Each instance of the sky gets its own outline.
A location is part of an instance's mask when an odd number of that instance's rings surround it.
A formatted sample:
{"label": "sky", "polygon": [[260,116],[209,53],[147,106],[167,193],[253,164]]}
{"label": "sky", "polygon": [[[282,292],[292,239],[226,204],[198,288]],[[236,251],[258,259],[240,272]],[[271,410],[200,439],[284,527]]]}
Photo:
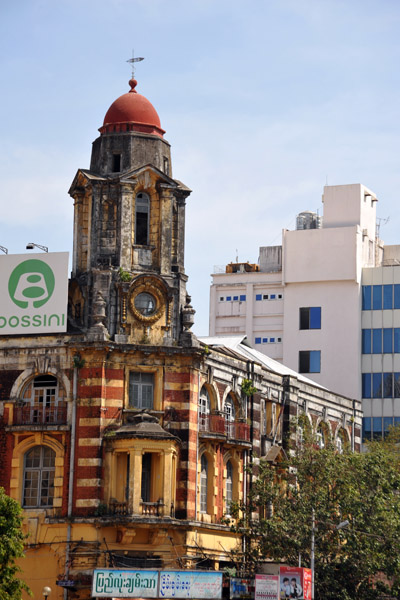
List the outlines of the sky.
{"label": "sky", "polygon": [[0,244],[13,253],[25,253],[28,241],[48,246],[50,251],[72,251],[73,202],[67,192],[78,168],[89,168],[91,147],[109,107],[116,98],[129,91],[130,65],[126,62],[133,54],[146,58],[136,67],[137,90],[154,104],[172,147],[173,176],[192,189],[186,212],[186,271],[189,276],[188,288],[196,312],[194,333],[208,335],[209,291],[213,270],[234,260],[257,262],[260,246],[280,244],[282,229],[294,229],[296,215],[303,210],[322,211],[321,197],[324,185],[363,183],[377,195],[380,236],[387,244],[400,243],[400,213],[398,209],[400,121],[400,4],[399,0],[85,0],[2,0],[0,7],[1,142],[0,147]]}

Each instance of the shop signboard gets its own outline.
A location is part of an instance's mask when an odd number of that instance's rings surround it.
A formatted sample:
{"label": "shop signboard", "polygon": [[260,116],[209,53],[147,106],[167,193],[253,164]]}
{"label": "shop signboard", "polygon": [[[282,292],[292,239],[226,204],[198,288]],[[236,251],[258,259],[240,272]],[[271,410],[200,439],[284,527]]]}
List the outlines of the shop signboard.
{"label": "shop signboard", "polygon": [[254,580],[249,578],[230,578],[230,600],[246,600],[253,599],[254,595]]}
{"label": "shop signboard", "polygon": [[158,598],[158,581],[159,571],[131,570],[103,569],[96,569],[93,574],[92,593],[92,597],[105,598]]}
{"label": "shop signboard", "polygon": [[159,593],[159,597],[168,599],[179,598],[197,599],[218,600],[222,599],[222,572],[188,571],[160,571]]}
{"label": "shop signboard", "polygon": [[279,581],[280,579],[278,575],[271,575],[257,574],[255,577],[255,600],[279,600]]}
{"label": "shop signboard", "polygon": [[68,252],[61,253],[19,254],[0,256],[0,335],[17,335],[65,332],[67,328],[68,261]]}
{"label": "shop signboard", "polygon": [[280,566],[280,598],[282,599],[295,598],[299,600],[311,600],[311,571],[312,570],[298,567],[292,567]]}

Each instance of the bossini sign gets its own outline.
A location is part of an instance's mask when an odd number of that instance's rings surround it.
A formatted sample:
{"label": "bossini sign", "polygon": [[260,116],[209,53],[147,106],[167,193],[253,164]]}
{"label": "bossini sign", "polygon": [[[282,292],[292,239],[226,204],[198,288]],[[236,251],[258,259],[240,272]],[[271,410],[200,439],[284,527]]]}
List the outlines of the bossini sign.
{"label": "bossini sign", "polygon": [[67,324],[68,263],[68,253],[44,253],[46,254],[16,255],[0,256],[0,279],[2,290],[0,297],[0,335],[35,334],[59,332],[65,332]]}

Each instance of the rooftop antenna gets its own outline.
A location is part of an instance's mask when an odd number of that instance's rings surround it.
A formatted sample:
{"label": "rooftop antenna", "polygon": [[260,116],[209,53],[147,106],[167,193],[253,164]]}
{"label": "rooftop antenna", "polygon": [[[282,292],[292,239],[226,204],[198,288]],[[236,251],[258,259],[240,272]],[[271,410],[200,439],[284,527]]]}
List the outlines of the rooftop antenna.
{"label": "rooftop antenna", "polygon": [[236,248],[236,263],[238,263],[238,251]]}
{"label": "rooftop antenna", "polygon": [[140,62],[144,60],[144,57],[134,57],[134,50],[132,50],[132,58],[129,59],[125,62],[131,63],[132,69],[132,79],[134,79],[135,73],[135,63]]}

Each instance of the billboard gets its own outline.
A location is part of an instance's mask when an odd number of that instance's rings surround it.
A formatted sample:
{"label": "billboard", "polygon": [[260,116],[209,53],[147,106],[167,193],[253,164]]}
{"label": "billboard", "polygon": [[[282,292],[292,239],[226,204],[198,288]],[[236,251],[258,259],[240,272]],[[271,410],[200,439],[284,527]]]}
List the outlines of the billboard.
{"label": "billboard", "polygon": [[222,572],[180,571],[161,571],[131,570],[103,569],[95,569],[93,575],[92,596],[102,598],[161,598],[172,599],[177,598],[217,600],[222,599]]}
{"label": "billboard", "polygon": [[311,570],[309,569],[297,567],[290,567],[280,566],[280,599],[295,598],[301,600],[311,600]]}
{"label": "billboard", "polygon": [[46,333],[65,332],[67,327],[68,266],[68,252],[56,253],[26,254],[17,254],[0,256],[0,280],[1,284],[0,305],[0,335],[42,334]]}
{"label": "billboard", "polygon": [[255,577],[255,600],[279,600],[279,579],[280,579],[278,575],[270,575],[256,574]]}

